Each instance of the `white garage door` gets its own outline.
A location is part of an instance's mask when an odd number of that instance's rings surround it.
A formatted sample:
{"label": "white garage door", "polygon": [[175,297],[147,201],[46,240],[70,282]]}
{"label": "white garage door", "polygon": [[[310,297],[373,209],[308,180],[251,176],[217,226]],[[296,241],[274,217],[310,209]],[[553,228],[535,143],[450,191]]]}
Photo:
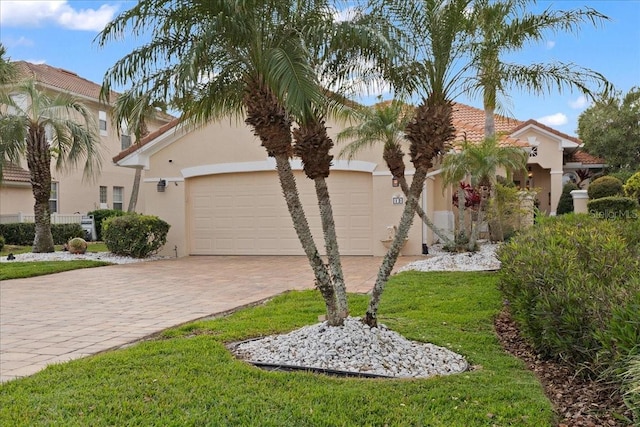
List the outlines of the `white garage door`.
{"label": "white garage door", "polygon": [[[296,234],[275,172],[249,172],[212,175],[188,179],[189,234],[191,254],[196,255],[304,255],[303,251]],[[346,255],[372,255],[372,249],[372,179],[369,173],[333,171],[328,181],[341,254]],[[295,171],[298,187],[306,214],[319,251],[324,254],[324,242],[313,182],[303,176],[302,172]]]}

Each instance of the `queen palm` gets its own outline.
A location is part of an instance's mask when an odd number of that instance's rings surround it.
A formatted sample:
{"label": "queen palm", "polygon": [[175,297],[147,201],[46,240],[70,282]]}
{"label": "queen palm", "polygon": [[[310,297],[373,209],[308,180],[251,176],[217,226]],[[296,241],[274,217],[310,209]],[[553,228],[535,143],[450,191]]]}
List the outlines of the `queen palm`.
{"label": "queen palm", "polygon": [[495,124],[494,113],[497,107],[499,95],[505,95],[510,88],[516,88],[528,90],[534,93],[544,93],[556,89],[561,90],[565,88],[576,89],[591,97],[590,85],[595,85],[605,88],[609,86],[606,79],[600,73],[569,63],[558,62],[523,65],[504,62],[502,58],[505,54],[521,50],[529,43],[542,40],[546,34],[560,31],[577,32],[581,24],[588,23],[595,25],[609,18],[590,8],[565,11],[547,9],[539,14],[527,12],[527,7],[535,4],[536,0],[476,0],[469,16],[469,30],[473,37],[472,50],[473,63],[476,73],[472,80],[472,87],[481,93],[485,115],[485,137],[495,137]]}
{"label": "queen palm", "polygon": [[381,295],[406,237],[411,226],[428,171],[440,155],[444,153],[447,146],[455,137],[455,129],[452,123],[452,98],[462,82],[466,66],[464,62],[460,62],[466,46],[465,37],[466,12],[472,0],[401,0],[385,1],[381,0],[377,6],[388,16],[389,22],[397,23],[401,32],[407,36],[409,46],[413,48],[413,56],[408,62],[408,67],[416,76],[420,84],[417,88],[417,94],[423,97],[406,127],[405,136],[409,143],[409,152],[415,171],[407,197],[407,201],[395,236],[379,270],[366,313],[364,321],[371,326],[377,325],[377,313]]}
{"label": "queen palm", "polygon": [[444,159],[442,166],[442,173],[445,184],[456,184],[470,176],[471,184],[480,194],[479,218],[470,236],[468,250],[475,250],[479,229],[479,225],[483,223],[483,218],[489,196],[496,183],[496,177],[499,169],[504,169],[509,176],[514,172],[526,170],[528,156],[526,152],[518,147],[500,145],[499,139],[495,138],[486,138],[480,143],[472,143],[465,141],[460,148],[460,152],[448,154]]}
{"label": "queen palm", "polygon": [[11,82],[15,78],[16,74],[16,70],[14,65],[13,65],[8,57],[6,57],[6,49],[2,43],[0,43],[0,85],[5,84]]}
{"label": "queen palm", "polygon": [[[321,258],[314,242],[299,196],[289,161],[294,152],[291,129],[294,118],[305,124],[322,123],[315,113],[315,107],[324,112],[325,91],[318,84],[317,61],[310,52],[314,45],[307,42],[307,37],[326,27],[327,3],[323,1],[285,1],[251,0],[247,2],[194,0],[179,2],[167,0],[143,0],[111,22],[98,37],[100,45],[117,38],[130,27],[135,35],[150,31],[151,41],[118,61],[106,74],[103,89],[108,90],[111,84],[132,84],[135,91],[148,93],[154,98],[166,100],[182,110],[182,120],[196,126],[230,115],[244,118],[271,157],[275,157],[278,176],[295,229],[314,272],[317,285],[325,300],[329,324],[341,324],[346,312],[340,305],[346,298],[343,290],[336,290],[329,270]],[[319,170],[315,177],[321,177],[328,166],[325,153],[312,160],[302,158],[304,163]],[[319,159],[324,166],[314,164]]]}
{"label": "queen palm", "polygon": [[[398,180],[400,187],[406,196],[410,190],[405,175],[404,153],[402,147],[404,139],[404,130],[410,118],[410,106],[404,103],[395,100],[388,103],[378,104],[372,107],[364,107],[360,108],[355,118],[359,123],[346,128],[338,134],[338,141],[352,140],[349,144],[344,147],[339,155],[346,156],[349,160],[353,159],[358,152],[377,143],[383,143],[383,157],[393,177]],[[421,207],[417,204],[416,212],[426,225],[449,247],[453,244],[448,236],[433,223]]]}
{"label": "queen palm", "polygon": [[54,162],[56,169],[75,168],[83,164],[85,178],[89,177],[99,170],[100,164],[99,146],[100,142],[93,114],[76,98],[68,94],[59,94],[53,97],[38,88],[34,80],[27,80],[0,90],[0,105],[4,106],[0,118],[0,177],[5,162],[18,163],[22,158],[26,159],[31,179],[32,192],[34,197],[35,233],[33,252],[54,252],[54,244],[52,235],[49,202],[51,195],[51,166]]}

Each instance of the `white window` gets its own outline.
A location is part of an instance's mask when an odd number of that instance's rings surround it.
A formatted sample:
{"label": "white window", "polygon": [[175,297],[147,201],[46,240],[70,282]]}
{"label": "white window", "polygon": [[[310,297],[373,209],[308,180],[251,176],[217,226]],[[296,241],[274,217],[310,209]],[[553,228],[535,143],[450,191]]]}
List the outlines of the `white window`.
{"label": "white window", "polygon": [[114,185],[113,190],[113,209],[116,210],[123,210],[124,188],[125,187],[115,187]]}
{"label": "white window", "polygon": [[105,186],[100,186],[99,195],[99,200],[100,204],[106,204],[107,202],[107,187]]}
{"label": "white window", "polygon": [[49,205],[50,213],[57,213],[58,211],[58,183],[56,182],[52,182],[51,185],[51,192],[49,201]]}
{"label": "white window", "polygon": [[121,128],[120,132],[121,136],[121,150],[125,150],[131,146],[131,136],[129,131],[127,122],[123,120],[121,124]]}
{"label": "white window", "polygon": [[107,136],[107,113],[104,111],[99,111],[99,127],[100,135],[103,136]]}

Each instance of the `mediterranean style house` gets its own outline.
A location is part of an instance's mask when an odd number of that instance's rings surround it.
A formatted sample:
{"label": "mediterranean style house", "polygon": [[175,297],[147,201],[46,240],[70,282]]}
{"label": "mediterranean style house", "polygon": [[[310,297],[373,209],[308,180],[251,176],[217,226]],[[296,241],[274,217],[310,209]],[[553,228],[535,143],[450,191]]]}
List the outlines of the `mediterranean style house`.
{"label": "mediterranean style house", "polygon": [[[101,86],[79,76],[73,72],[43,64],[35,64],[23,61],[15,62],[21,77],[34,79],[41,90],[57,93],[68,93],[80,98],[83,102],[94,114],[99,127],[96,132],[100,135],[101,145],[102,167],[95,180],[87,180],[83,178],[82,167],[65,171],[56,171],[52,164],[52,193],[50,203],[53,212],[59,214],[86,213],[95,209],[104,208],[127,210],[135,170],[117,167],[110,159],[130,146],[134,137],[130,135],[124,124],[120,124],[120,138],[116,126],[111,119],[111,107],[117,96],[116,92],[112,93],[108,104],[99,100]],[[4,176],[0,186],[0,215],[6,217],[8,221],[17,216],[32,216],[34,202],[31,190],[30,177],[25,161],[19,165],[8,165],[4,170]],[[158,119],[149,123],[149,128],[153,130],[170,121],[173,117],[159,113]],[[144,210],[144,194],[139,194],[138,210]]]}
{"label": "mediterranean style house", "polygon": [[[243,121],[229,118],[194,130],[186,130],[175,120],[168,123],[113,158],[114,163],[123,168],[144,167],[145,177],[141,189],[145,202],[144,212],[158,216],[171,224],[164,255],[303,255],[290,219],[275,171],[275,164]],[[345,255],[385,255],[385,246],[400,218],[405,199],[382,159],[382,147],[373,147],[361,152],[355,160],[334,159],[328,183],[333,207],[341,253]],[[551,215],[555,213],[564,182],[573,178],[577,170],[602,168],[602,161],[582,152],[579,139],[557,131],[534,120],[520,121],[496,115],[496,130],[501,137],[501,143],[519,146],[529,152],[528,173],[514,178],[521,186],[537,190],[537,204],[541,210]],[[440,228],[453,231],[452,188],[444,188],[437,164],[428,175],[421,202],[424,209]],[[454,106],[454,122],[458,140],[479,141],[483,139],[484,111],[457,102]],[[291,163],[296,175],[300,194],[318,248],[324,248],[314,185],[303,175],[300,161],[294,158]],[[403,251],[404,256],[422,254],[424,246],[434,243],[434,235],[416,218]],[[334,138],[343,125],[334,123],[330,131]],[[409,169],[407,175],[410,181],[412,173]]]}

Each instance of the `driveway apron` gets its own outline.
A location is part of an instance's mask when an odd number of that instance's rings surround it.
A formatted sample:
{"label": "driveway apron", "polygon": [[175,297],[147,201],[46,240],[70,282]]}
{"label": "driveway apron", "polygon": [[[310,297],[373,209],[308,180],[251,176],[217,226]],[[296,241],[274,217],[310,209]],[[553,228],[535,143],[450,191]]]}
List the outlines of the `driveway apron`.
{"label": "driveway apron", "polygon": [[[64,362],[126,345],[173,326],[201,318],[227,312],[268,298],[289,290],[313,289],[314,285],[313,275],[306,257],[248,256],[202,256],[128,264],[78,270],[26,279],[4,281],[0,282],[0,382],[33,374],[50,364]],[[373,286],[382,257],[343,257],[342,261],[348,292],[369,292]],[[401,257],[395,265],[399,267],[424,257]]]}

